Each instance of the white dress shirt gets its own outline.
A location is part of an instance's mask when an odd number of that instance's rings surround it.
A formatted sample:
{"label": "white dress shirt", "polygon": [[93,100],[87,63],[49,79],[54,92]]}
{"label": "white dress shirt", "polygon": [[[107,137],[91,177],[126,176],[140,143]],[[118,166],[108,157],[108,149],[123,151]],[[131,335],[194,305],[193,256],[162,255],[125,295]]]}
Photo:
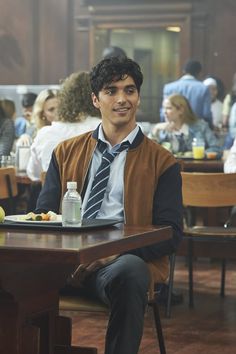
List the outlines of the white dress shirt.
{"label": "white dress shirt", "polygon": [[65,140],[95,129],[101,121],[99,118],[93,117],[87,117],[84,121],[75,123],[58,121],[52,122],[51,126],[46,126],[40,129],[37,134],[31,146],[31,152],[29,161],[27,167],[27,174],[30,179],[34,181],[40,180],[40,176],[42,171],[47,171],[51,158],[52,153],[55,147],[61,142]]}
{"label": "white dress shirt", "polygon": [[[125,150],[116,156],[110,166],[110,174],[108,182],[107,187],[101,207],[101,208],[96,217],[96,219],[117,219],[124,220],[124,203],[123,199],[124,189],[124,169],[127,151]],[[83,199],[82,208],[82,214],[88,200],[94,177],[99,166],[100,166],[102,159],[102,155],[100,151],[96,148],[94,152],[89,173],[88,183],[86,191]],[[128,140],[132,144],[139,130],[138,124],[131,133],[124,139],[118,144],[112,147],[109,142],[105,139],[101,124],[99,128],[98,138],[107,144],[111,152],[115,150],[119,147],[121,143]]]}

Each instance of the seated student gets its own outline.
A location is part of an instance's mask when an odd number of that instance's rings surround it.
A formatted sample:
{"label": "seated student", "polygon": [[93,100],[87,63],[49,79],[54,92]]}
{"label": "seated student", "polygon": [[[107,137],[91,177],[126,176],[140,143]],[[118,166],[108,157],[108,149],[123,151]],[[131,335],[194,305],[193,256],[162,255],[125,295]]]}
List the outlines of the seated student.
{"label": "seated student", "polygon": [[39,130],[31,146],[31,153],[27,168],[27,173],[31,180],[35,181],[40,180],[41,172],[47,171],[53,150],[60,142],[70,138],[95,129],[101,121],[98,117],[101,113],[93,107],[91,96],[91,88],[89,78],[89,74],[86,72],[78,72],[70,75],[63,83],[58,95],[53,98],[50,95],[45,101],[40,110],[36,99],[34,112],[37,111],[41,116],[49,119],[48,112],[54,108],[53,117],[51,112],[50,124],[43,127]]}
{"label": "seated student", "polygon": [[177,94],[173,94],[166,98],[163,103],[163,108],[166,120],[166,122],[156,124],[152,130],[151,137],[156,139],[160,144],[169,143],[171,151],[174,153],[190,151],[192,150],[192,143],[194,138],[204,141],[205,145],[206,151],[212,151],[217,152],[220,157],[221,153],[221,148],[218,140],[206,121],[202,119],[197,118],[193,112],[188,101],[184,96]]}
{"label": "seated student", "polygon": [[10,153],[12,149],[15,137],[15,133],[13,120],[7,116],[6,111],[5,113],[1,100],[0,103],[0,156],[5,155],[10,155]]}
{"label": "seated student", "polygon": [[[176,249],[182,237],[182,201],[180,168],[174,157],[165,149],[144,135],[136,122],[136,113],[140,100],[140,89],[143,79],[139,65],[131,59],[105,58],[93,68],[90,74],[93,105],[101,111],[102,122],[96,130],[62,142],[55,148],[46,176],[45,183],[38,200],[36,212],[45,212],[49,210],[59,213],[61,200],[65,190],[67,181],[77,181],[79,192],[82,196],[82,212],[84,218],[111,218],[120,219],[128,225],[170,225],[173,229],[173,239],[159,244],[132,250],[106,258],[100,259],[90,264],[81,264],[75,271],[69,283],[79,291],[80,286],[92,293],[110,306],[110,318],[107,330],[105,349],[105,354],[137,354],[143,331],[144,315],[147,303],[147,291],[156,279],[164,281],[168,275],[168,255]],[[98,187],[98,200],[93,204],[94,192],[96,195],[96,181],[101,176],[98,170],[101,162],[107,166],[103,173],[108,172],[104,178],[107,183],[102,190]]]}
{"label": "seated student", "polygon": [[[35,131],[35,127],[34,123],[31,119],[33,107],[35,101],[37,97],[36,93],[28,92],[23,95],[21,103],[22,104],[23,116],[17,117],[15,120],[15,133],[17,138],[22,137],[22,144],[26,144],[25,145],[29,144],[29,138],[28,136],[32,137],[34,135]],[[27,134],[25,137],[25,141],[23,135]]]}
{"label": "seated student", "polygon": [[[32,118],[35,123],[37,129],[37,133],[35,138],[30,148],[30,155],[27,167],[27,173],[29,178],[33,181],[40,181],[40,174],[42,170],[38,162],[40,157],[40,147],[43,146],[44,142],[42,138],[43,136],[40,131],[50,126],[54,121],[58,120],[58,115],[57,111],[58,105],[58,90],[52,89],[45,89],[40,92],[35,102],[32,114]],[[49,137],[46,139],[50,141]]]}
{"label": "seated student", "polygon": [[[52,124],[52,121],[57,120],[57,98],[58,90],[52,89],[45,89],[40,92],[36,99],[34,103],[31,120],[34,122],[34,125],[37,132],[36,137],[38,136],[40,130]],[[40,176],[40,172],[36,164],[34,172],[36,175],[37,171],[39,176],[38,178],[34,178],[33,171],[29,171],[33,173],[28,173],[28,175],[34,182],[38,181],[40,183],[31,183],[30,188],[29,195],[27,199],[27,211],[31,211],[35,208],[37,199],[41,189]],[[31,151],[29,150],[27,156],[24,156],[27,170],[29,165],[30,167],[34,160]],[[24,133],[24,142],[27,146],[27,138],[30,145],[32,138],[28,135]],[[20,138],[17,143],[17,145],[22,143]],[[32,148],[32,144],[31,147],[29,145],[28,149]],[[18,160],[19,158],[19,150],[18,152]],[[38,158],[36,154],[36,159]]]}
{"label": "seated student", "polygon": [[203,82],[203,84],[209,88],[211,96],[211,106],[212,116],[213,128],[216,129],[221,129],[223,125],[223,117],[222,112],[223,104],[218,98],[218,87],[217,82],[214,78],[208,77]]}
{"label": "seated student", "polygon": [[16,116],[16,109],[15,102],[13,100],[6,98],[4,99],[2,99],[2,106],[7,116],[8,117],[12,119],[13,119],[13,121],[15,120]]}

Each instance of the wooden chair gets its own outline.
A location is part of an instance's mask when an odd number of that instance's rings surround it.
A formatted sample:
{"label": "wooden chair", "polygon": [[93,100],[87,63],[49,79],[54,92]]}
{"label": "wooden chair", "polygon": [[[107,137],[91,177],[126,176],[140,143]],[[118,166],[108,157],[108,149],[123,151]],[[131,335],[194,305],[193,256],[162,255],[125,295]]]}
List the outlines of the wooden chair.
{"label": "wooden chair", "polygon": [[[60,297],[59,309],[63,311],[67,311],[86,312],[92,313],[96,312],[109,313],[109,310],[107,306],[98,300],[90,299],[84,296],[77,295],[69,296],[64,295]],[[152,309],[157,336],[160,350],[160,354],[166,354],[165,344],[164,339],[161,322],[158,304],[157,300],[157,296],[158,295],[154,294],[153,298],[149,300],[148,306]]]}
{"label": "wooden chair", "polygon": [[[98,312],[109,313],[108,307],[100,301],[89,298],[83,295],[61,295],[60,298],[59,309],[63,311],[90,312],[91,313]],[[158,299],[158,292],[154,291],[149,300],[148,305],[150,309],[152,309],[154,321],[160,352],[160,354],[166,354],[165,344],[160,316],[159,310]],[[170,255],[170,265],[168,283],[168,296],[166,308],[166,317],[170,318],[171,312],[171,294],[172,294],[174,278],[175,260],[176,255],[174,254]]]}
{"label": "wooden chair", "polygon": [[15,169],[14,167],[4,167],[0,168],[0,199],[4,205],[6,209],[6,213],[9,214],[14,214],[16,209],[15,208],[15,200],[14,200],[18,193],[16,178]]}
{"label": "wooden chair", "polygon": [[[92,313],[96,312],[109,313],[109,308],[99,300],[90,298],[84,295],[79,294],[73,295],[61,295],[60,298],[59,309],[63,311],[67,311],[86,312]],[[152,310],[155,327],[160,351],[160,354],[166,354],[165,344],[160,316],[159,310],[158,299],[158,292],[152,291],[149,294],[148,307]],[[174,273],[175,263],[175,254],[170,255],[170,264],[168,284],[169,287],[167,304],[166,311],[166,316],[170,318],[171,304],[171,297],[173,286]]]}
{"label": "wooden chair", "polygon": [[[224,225],[220,226],[188,226],[184,229],[184,238],[178,254],[188,256],[189,288],[189,306],[193,308],[193,257],[203,257],[218,258],[222,260],[221,289],[221,296],[224,297],[225,281],[226,259],[230,259],[230,254],[232,254],[232,242],[236,242],[236,228],[225,228]],[[236,174],[212,173],[200,173],[182,172],[182,181],[183,203],[185,207],[203,207],[207,208],[230,207],[236,205]]]}

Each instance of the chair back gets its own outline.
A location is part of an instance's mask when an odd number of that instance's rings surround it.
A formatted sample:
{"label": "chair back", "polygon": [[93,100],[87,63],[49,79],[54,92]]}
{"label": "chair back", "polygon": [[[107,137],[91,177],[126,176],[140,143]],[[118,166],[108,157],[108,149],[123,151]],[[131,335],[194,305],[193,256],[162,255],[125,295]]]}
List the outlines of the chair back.
{"label": "chair back", "polygon": [[0,199],[6,199],[11,198],[17,196],[18,192],[16,179],[15,168],[13,167],[5,167],[7,168],[2,167],[1,169],[0,167]]}
{"label": "chair back", "polygon": [[15,171],[14,167],[4,167],[0,168],[0,200],[2,200],[0,203],[3,205],[7,214],[14,214],[16,209],[16,204],[14,198],[17,196],[18,192],[16,177]]}
{"label": "chair back", "polygon": [[183,203],[185,206],[200,207],[224,207],[236,205],[236,173],[229,174],[221,173],[201,173],[185,172],[181,172],[182,178],[182,185]]}

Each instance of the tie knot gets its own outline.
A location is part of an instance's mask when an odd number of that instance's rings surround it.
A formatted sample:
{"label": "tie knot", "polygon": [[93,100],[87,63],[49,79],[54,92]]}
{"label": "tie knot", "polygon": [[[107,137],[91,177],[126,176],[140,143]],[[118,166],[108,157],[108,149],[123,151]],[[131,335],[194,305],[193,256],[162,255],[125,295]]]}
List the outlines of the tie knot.
{"label": "tie knot", "polygon": [[129,141],[124,141],[114,153],[117,154],[121,152],[122,152],[122,151],[127,149],[128,150],[130,146],[130,145]]}
{"label": "tie knot", "polygon": [[130,145],[129,141],[128,140],[121,143],[119,147],[117,150],[109,152],[107,151],[108,149],[108,147],[106,143],[100,140],[98,142],[98,147],[99,151],[103,154],[109,154],[113,156],[114,157],[124,150],[129,149]]}

